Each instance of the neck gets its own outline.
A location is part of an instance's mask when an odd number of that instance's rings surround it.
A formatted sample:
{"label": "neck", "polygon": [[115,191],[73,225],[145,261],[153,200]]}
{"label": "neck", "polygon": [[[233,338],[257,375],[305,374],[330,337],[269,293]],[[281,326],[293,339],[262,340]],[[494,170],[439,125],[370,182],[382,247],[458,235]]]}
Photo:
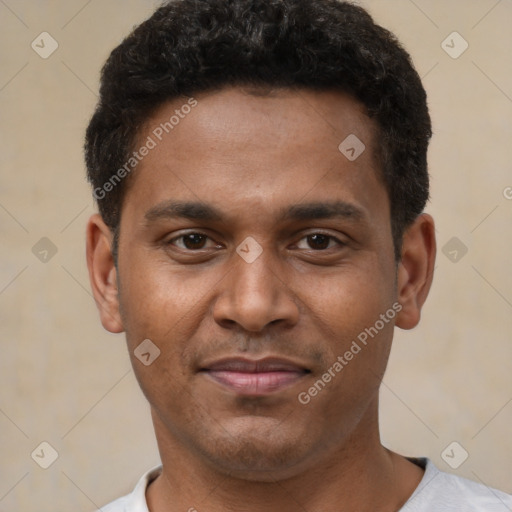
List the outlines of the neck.
{"label": "neck", "polygon": [[377,407],[370,407],[358,425],[342,445],[328,451],[317,460],[306,463],[300,468],[260,479],[252,475],[248,478],[221,472],[184,447],[182,443],[172,437],[157,417],[153,416],[163,468],[162,473],[149,487],[146,495],[150,512],[204,511],[213,512],[239,511],[254,512],[265,512],[272,510],[291,512],[298,510],[322,510],[326,512],[342,512],[356,510],[360,512],[397,512],[417,487],[423,475],[423,470],[399,455],[381,446],[377,418]]}

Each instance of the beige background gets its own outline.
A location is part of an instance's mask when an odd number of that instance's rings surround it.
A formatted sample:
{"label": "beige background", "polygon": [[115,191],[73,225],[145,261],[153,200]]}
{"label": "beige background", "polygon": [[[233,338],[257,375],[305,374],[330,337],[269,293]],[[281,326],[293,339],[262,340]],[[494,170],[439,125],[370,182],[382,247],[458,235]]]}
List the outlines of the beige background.
{"label": "beige background", "polygon": [[[90,511],[131,490],[143,471],[159,462],[148,407],[133,376],[122,335],[111,335],[102,329],[89,288],[84,255],[84,226],[94,207],[85,177],[82,150],[84,129],[97,99],[99,69],[110,51],[133,26],[148,16],[158,2],[145,0],[0,0],[0,67],[1,151],[0,224],[2,255],[0,273],[1,378],[0,395],[0,511]],[[512,63],[512,2],[508,0],[363,0],[379,23],[395,32],[412,55],[428,92],[435,132],[429,155],[433,198],[427,210],[436,217],[439,249],[435,281],[419,327],[409,332],[398,331],[382,390],[381,422],[383,444],[406,455],[429,456],[442,469],[512,492],[512,287],[511,256],[512,201],[503,194],[512,184]],[[48,59],[41,59],[30,44],[43,30],[50,33],[60,46]],[[456,470],[447,466],[440,453],[455,440],[469,453],[469,458]],[[450,57],[440,44],[452,31],[458,31],[470,46],[457,60]],[[58,459],[45,471],[30,456],[43,440],[58,451]],[[50,238],[58,252],[44,264],[31,250],[42,237]],[[456,236],[469,251],[453,263],[441,249]]]}

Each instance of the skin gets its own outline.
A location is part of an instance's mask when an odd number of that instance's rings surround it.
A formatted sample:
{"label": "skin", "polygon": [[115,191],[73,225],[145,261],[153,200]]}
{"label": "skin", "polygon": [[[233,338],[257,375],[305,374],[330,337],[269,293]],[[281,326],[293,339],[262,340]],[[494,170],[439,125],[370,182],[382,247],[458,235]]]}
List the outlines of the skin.
{"label": "skin", "polygon": [[[282,90],[257,95],[237,87],[195,95],[198,104],[139,164],[129,183],[121,214],[118,267],[111,257],[112,234],[98,214],[91,216],[87,228],[87,259],[91,283],[104,328],[113,333],[125,332],[135,374],[149,402],[164,471],[147,489],[148,507],[153,512],[186,510],[231,511],[396,511],[404,504],[422,479],[424,470],[381,445],[378,422],[378,391],[387,363],[395,325],[406,330],[415,327],[432,282],[435,253],[434,221],[428,214],[421,214],[405,232],[400,263],[394,261],[389,201],[374,154],[376,126],[359,102],[344,93]],[[310,370],[290,386],[265,396],[241,396],[197,371],[209,362],[226,356],[285,357]],[[307,404],[299,403],[298,394],[309,389],[365,329],[371,326],[398,301],[403,309]],[[329,218],[281,218],[280,213],[294,205],[343,201],[360,213]],[[197,202],[219,209],[220,219],[192,219],[162,215],[169,201]],[[139,144],[188,100],[184,98],[163,104],[140,131]],[[338,144],[353,132],[367,147],[355,161],[349,161],[338,149]],[[147,367],[134,356],[134,349],[149,338],[162,353]],[[250,235],[262,247],[262,254],[249,264],[235,250]],[[198,232],[207,236],[189,239],[177,237]]]}

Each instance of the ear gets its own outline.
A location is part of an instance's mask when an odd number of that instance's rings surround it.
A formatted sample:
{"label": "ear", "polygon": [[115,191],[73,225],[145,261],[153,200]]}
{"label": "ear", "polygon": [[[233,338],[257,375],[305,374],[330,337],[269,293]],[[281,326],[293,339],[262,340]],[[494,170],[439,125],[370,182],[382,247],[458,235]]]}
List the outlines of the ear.
{"label": "ear", "polygon": [[99,214],[95,214],[90,217],[87,225],[86,240],[86,255],[91,287],[100,316],[103,327],[108,331],[114,333],[119,333],[124,331],[119,310],[119,305],[117,275],[112,254],[112,233]]}
{"label": "ear", "polygon": [[400,264],[399,262],[397,285],[398,300],[402,306],[402,310],[398,314],[396,318],[396,325],[403,329],[412,329],[419,323],[422,307],[428,295],[432,283],[436,253],[435,228],[433,219],[430,215],[423,213],[414,221],[404,233]]}

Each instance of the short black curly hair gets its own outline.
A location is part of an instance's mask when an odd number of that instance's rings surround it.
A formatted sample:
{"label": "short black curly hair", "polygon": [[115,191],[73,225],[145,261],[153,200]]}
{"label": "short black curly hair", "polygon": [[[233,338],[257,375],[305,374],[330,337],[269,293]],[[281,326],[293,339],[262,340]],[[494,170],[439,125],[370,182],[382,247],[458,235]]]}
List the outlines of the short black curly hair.
{"label": "short black curly hair", "polygon": [[335,89],[352,95],[364,105],[368,116],[376,120],[378,128],[378,155],[381,165],[381,172],[390,200],[392,233],[397,262],[400,257],[403,231],[423,210],[429,198],[429,179],[427,165],[427,147],[432,134],[425,90],[408,54],[392,33],[376,24],[364,9],[349,2],[337,0],[171,0],[162,5],[150,18],[141,24],[112,51],[101,72],[100,99],[87,129],[84,149],[88,178],[93,187],[101,216],[114,234],[114,258],[116,258],[120,214],[127,180],[120,180],[107,190],[104,186],[132,155],[138,134],[151,113],[163,103],[181,96],[233,86],[324,90]]}

